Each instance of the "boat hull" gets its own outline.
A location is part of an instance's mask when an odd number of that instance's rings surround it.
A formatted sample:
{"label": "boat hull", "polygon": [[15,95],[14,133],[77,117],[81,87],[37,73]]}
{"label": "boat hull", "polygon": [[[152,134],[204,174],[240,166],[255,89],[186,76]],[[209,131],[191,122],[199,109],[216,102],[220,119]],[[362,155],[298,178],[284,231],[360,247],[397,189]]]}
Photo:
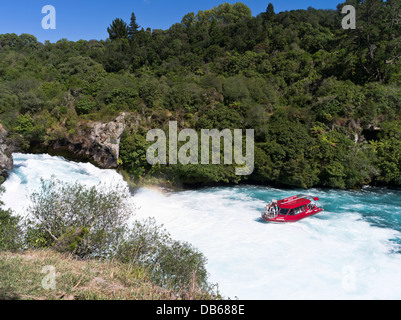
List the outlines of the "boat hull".
{"label": "boat hull", "polygon": [[282,216],[278,215],[278,216],[274,218],[270,218],[266,215],[262,215],[262,217],[265,221],[270,222],[285,223],[292,222],[296,222],[308,217],[312,216],[324,210],[320,208],[317,208],[312,210],[297,215],[291,216]]}

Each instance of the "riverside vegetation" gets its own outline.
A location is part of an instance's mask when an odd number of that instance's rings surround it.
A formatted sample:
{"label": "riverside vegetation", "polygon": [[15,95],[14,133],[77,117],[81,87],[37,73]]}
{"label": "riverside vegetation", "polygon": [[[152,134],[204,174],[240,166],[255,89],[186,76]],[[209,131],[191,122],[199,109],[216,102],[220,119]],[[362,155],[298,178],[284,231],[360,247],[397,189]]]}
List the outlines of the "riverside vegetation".
{"label": "riverside vegetation", "polygon": [[[76,183],[65,183],[54,179],[43,180],[39,191],[32,193],[30,206],[25,217],[16,216],[9,210],[0,209],[0,299],[203,299],[221,299],[216,286],[209,283],[205,256],[189,243],[173,240],[167,231],[152,218],[142,221],[132,221],[135,209],[130,201],[131,195],[127,187],[101,185],[94,187],[86,187]],[[44,266],[51,266],[55,271],[54,287],[50,291],[43,283],[44,274],[40,273]]]}
{"label": "riverside vegetation", "polygon": [[[8,139],[15,148],[24,151],[39,150],[53,141],[62,141],[77,134],[77,129],[92,121],[110,121],[125,112],[126,125],[120,140],[118,166],[128,181],[137,184],[154,179],[184,186],[248,183],[272,184],[291,187],[357,188],[365,184],[395,186],[401,186],[401,128],[400,121],[401,99],[401,2],[392,0],[354,1],[339,4],[338,10],[299,10],[275,13],[273,6],[268,3],[266,11],[253,16],[249,8],[241,3],[220,5],[211,9],[188,14],[167,30],[145,29],[137,25],[135,13],[128,24],[121,19],[115,19],[108,28],[109,40],[74,41],[62,39],[55,43],[41,43],[32,35],[0,34],[0,121],[8,132]],[[167,288],[179,296],[216,297],[207,281],[204,256],[189,244],[175,241],[151,220],[135,224],[131,231],[126,228],[126,219],[130,209],[114,205],[126,193],[116,190],[109,193],[76,185],[67,185],[54,181],[43,182],[41,194],[33,194],[32,221],[20,221],[8,211],[1,210],[0,246],[4,250],[49,249],[71,254],[81,259],[104,259],[134,268],[131,274],[143,274],[161,288]],[[255,148],[254,173],[249,176],[236,176],[235,165],[148,165],[146,151],[150,144],[145,137],[149,129],[160,128],[168,132],[169,121],[177,121],[179,129],[255,129]],[[342,30],[342,8],[347,3],[356,8],[357,29]],[[67,209],[70,203],[66,196],[83,204],[76,213],[80,219],[70,220]],[[8,257],[0,260],[1,268],[11,269]],[[110,221],[108,215],[119,218],[107,228],[103,229]],[[87,212],[92,212],[91,220],[82,220]],[[63,202],[58,202],[54,195],[60,195]],[[97,208],[97,200],[106,205]]]}

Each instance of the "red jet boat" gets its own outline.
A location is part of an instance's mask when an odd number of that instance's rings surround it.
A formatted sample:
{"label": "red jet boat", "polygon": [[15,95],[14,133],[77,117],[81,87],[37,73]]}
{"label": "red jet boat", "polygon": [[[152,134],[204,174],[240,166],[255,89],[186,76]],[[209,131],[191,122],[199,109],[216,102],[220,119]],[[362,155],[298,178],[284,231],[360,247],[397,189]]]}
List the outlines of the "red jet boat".
{"label": "red jet boat", "polygon": [[295,222],[323,211],[323,209],[318,207],[316,202],[320,198],[304,195],[298,195],[287,198],[278,201],[274,200],[266,206],[265,211],[262,215],[263,219],[270,222]]}

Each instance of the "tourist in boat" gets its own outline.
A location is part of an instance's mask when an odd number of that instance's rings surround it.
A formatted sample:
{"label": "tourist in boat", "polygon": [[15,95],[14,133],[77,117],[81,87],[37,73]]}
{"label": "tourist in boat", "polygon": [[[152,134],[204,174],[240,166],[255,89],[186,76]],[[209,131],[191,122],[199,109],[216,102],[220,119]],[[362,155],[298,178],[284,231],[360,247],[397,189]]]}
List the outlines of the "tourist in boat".
{"label": "tourist in boat", "polygon": [[275,204],[271,203],[270,203],[268,204],[267,204],[265,208],[266,212],[266,214],[270,216],[275,214]]}
{"label": "tourist in boat", "polygon": [[269,206],[269,213],[270,215],[274,214],[274,204],[271,203]]}
{"label": "tourist in boat", "polygon": [[277,203],[274,203],[273,206],[273,211],[274,215],[277,215],[279,207],[278,209],[278,207]]}

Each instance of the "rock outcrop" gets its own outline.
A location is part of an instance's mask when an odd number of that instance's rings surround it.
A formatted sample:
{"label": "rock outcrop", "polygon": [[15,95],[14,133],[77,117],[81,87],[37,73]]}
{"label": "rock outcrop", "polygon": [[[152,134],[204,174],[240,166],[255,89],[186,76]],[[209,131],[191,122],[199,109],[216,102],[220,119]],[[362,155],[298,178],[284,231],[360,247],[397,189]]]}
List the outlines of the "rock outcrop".
{"label": "rock outcrop", "polygon": [[61,154],[66,152],[74,158],[82,160],[88,160],[94,163],[101,168],[116,168],[118,165],[120,140],[125,128],[125,120],[126,114],[124,112],[111,122],[91,122],[79,125],[76,129],[76,134],[51,142],[49,146],[51,153]]}
{"label": "rock outcrop", "polygon": [[8,175],[8,170],[12,170],[13,168],[12,148],[10,146],[7,140],[8,133],[5,129],[1,123],[0,125],[0,176],[4,177],[5,179]]}

